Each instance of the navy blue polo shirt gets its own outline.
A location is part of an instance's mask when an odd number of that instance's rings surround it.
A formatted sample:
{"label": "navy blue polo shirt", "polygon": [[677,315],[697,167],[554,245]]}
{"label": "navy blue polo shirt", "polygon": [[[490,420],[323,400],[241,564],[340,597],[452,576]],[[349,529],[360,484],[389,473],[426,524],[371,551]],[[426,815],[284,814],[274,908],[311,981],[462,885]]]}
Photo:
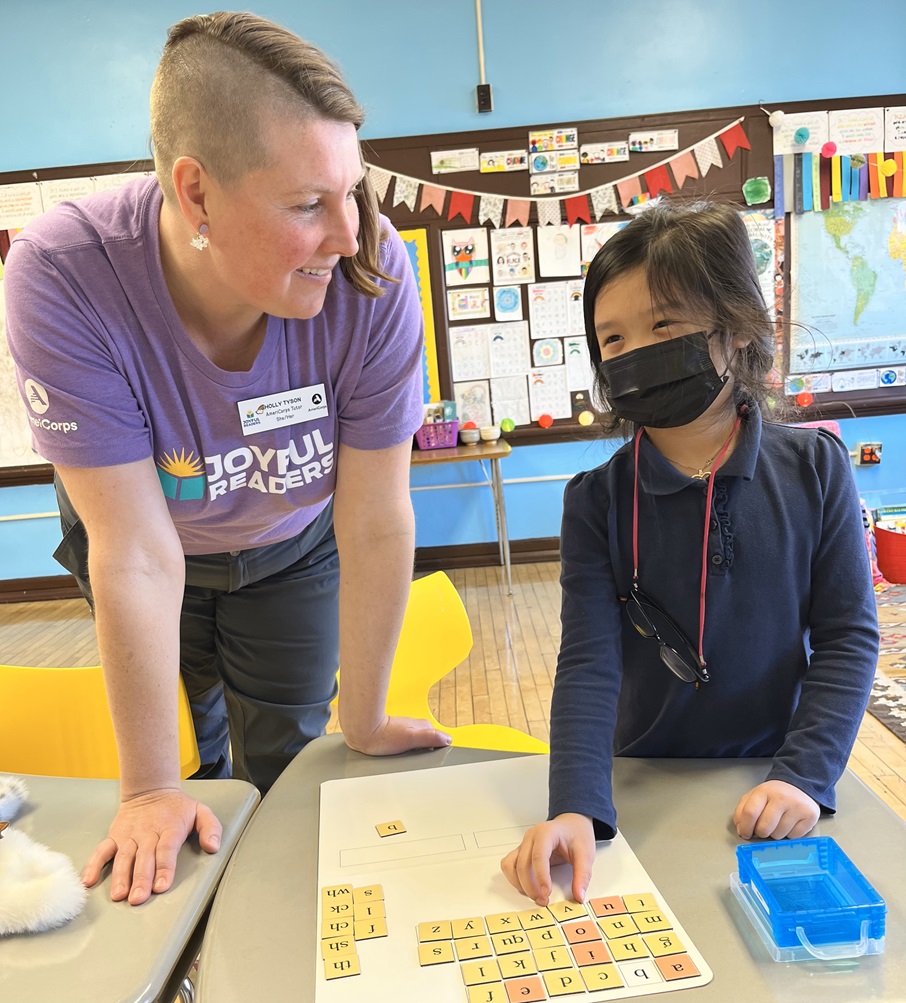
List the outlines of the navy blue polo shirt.
{"label": "navy blue polo shirt", "polygon": [[[858,497],[846,448],[832,432],[767,423],[753,406],[743,420],[736,448],[716,474],[708,531],[706,606],[703,652],[712,680],[699,688],[676,679],[659,658],[659,644],[636,633],[618,598],[628,594],[632,577],[633,444],[628,442],[604,465],[574,477],[566,487],[561,537],[562,639],[552,700],[549,817],[572,811],[592,817],[597,838],[612,838],[617,823],[611,784],[612,755],[640,757],[773,757],[766,779],[784,780],[805,792],[827,811],[835,810],[834,786],[845,767],[866,705],[877,662],[879,640],[876,609]],[[699,594],[707,485],[676,470],[644,435],[639,456],[639,586],[675,620],[697,650],[699,622]]]}

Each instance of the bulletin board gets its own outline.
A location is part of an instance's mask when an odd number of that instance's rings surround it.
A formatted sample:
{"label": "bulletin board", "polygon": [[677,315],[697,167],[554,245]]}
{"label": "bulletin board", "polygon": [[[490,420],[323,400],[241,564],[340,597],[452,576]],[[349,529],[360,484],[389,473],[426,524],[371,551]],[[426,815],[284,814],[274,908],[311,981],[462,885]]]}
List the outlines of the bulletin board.
{"label": "bulletin board", "polygon": [[[507,437],[516,444],[559,442],[600,435],[596,426],[580,424],[581,411],[589,409],[590,372],[581,315],[582,274],[595,250],[654,197],[708,198],[738,205],[749,229],[764,294],[778,325],[778,356],[789,373],[786,392],[808,403],[803,418],[835,418],[906,411],[906,94],[882,96],[732,107],[366,141],[363,151],[382,209],[402,234],[417,280],[426,329],[423,378],[424,400],[457,400],[461,420],[471,417],[480,425],[510,417],[517,426]],[[0,173],[0,262],[15,231],[8,210],[10,193],[48,205],[118,183],[124,175],[153,169],[150,160]],[[27,429],[4,340],[0,338],[0,486],[50,481],[52,467],[22,453],[23,429]],[[837,156],[821,156],[831,135],[840,140]],[[771,126],[770,111],[782,110],[785,124]],[[537,424],[541,412],[554,418],[549,429]],[[881,125],[872,122],[872,110],[881,110]],[[895,112],[884,126],[883,111]]]}

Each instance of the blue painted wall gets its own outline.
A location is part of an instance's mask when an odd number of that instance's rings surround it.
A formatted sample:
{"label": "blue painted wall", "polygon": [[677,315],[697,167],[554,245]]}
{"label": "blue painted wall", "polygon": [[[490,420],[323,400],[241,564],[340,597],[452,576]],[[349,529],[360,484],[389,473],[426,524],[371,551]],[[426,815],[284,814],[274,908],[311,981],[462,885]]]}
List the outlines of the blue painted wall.
{"label": "blue painted wall", "polygon": [[[483,0],[486,72],[494,92],[494,114],[480,116],[473,110],[478,64],[473,5],[405,0],[337,0],[327,5],[271,0],[254,4],[256,12],[284,24],[321,46],[338,61],[369,114],[365,135],[375,138],[735,105],[891,93],[902,90],[902,41],[906,34],[905,0],[875,0],[870,24],[850,31],[853,9],[848,0],[824,0],[820,4],[765,0],[759,4],[729,4],[724,0],[649,0],[643,20],[623,4],[605,0],[555,12],[547,0]],[[200,9],[182,0],[32,0],[1,5],[5,79],[28,82],[0,104],[0,171],[147,157],[148,153],[147,94],[168,25]],[[537,483],[511,483],[505,491],[512,539],[557,535],[564,478],[606,459],[607,448],[598,443],[519,447],[501,468],[507,482],[531,477],[557,478]],[[489,489],[415,490],[419,546],[493,540],[494,524]],[[902,417],[843,422],[846,444],[879,439],[886,445],[882,467],[856,471],[860,487],[873,504],[906,497]],[[0,579],[56,573],[50,554],[59,536],[53,520],[0,522]],[[39,488],[0,490],[0,516],[52,510],[52,490]],[[417,472],[412,485],[482,480],[477,464],[455,464]]]}

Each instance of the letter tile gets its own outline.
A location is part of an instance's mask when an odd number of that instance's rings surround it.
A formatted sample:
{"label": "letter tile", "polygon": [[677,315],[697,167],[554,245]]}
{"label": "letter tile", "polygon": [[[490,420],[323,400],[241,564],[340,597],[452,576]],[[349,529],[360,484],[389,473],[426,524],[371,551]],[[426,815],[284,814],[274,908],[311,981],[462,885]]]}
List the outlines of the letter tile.
{"label": "letter tile", "polygon": [[701,974],[688,954],[680,954],[674,956],[657,958],[656,963],[661,973],[667,981],[671,981],[696,976]]}
{"label": "letter tile", "polygon": [[624,962],[618,965],[622,976],[627,986],[635,986],[660,984],[663,979],[654,961],[650,959],[644,959],[631,962]]}
{"label": "letter tile", "polygon": [[538,970],[533,956],[529,951],[497,958],[501,973],[505,979],[536,974]]}
{"label": "letter tile", "polygon": [[622,897],[628,912],[634,912],[656,910],[660,908],[655,896],[651,893],[642,893],[644,894],[623,895]]}
{"label": "letter tile", "polygon": [[580,973],[574,970],[569,972],[557,971],[543,973],[543,981],[551,998],[586,992]]}
{"label": "letter tile", "polygon": [[686,948],[673,931],[665,931],[665,932],[643,935],[643,939],[654,957],[658,957],[685,952]]}
{"label": "letter tile", "polygon": [[588,904],[594,916],[600,918],[625,913],[627,910],[622,900],[619,896],[611,896],[607,897],[598,897],[590,899]]}
{"label": "letter tile", "polygon": [[486,932],[483,917],[478,916],[474,917],[455,920],[451,921],[453,938],[457,939],[471,937],[478,935],[484,935]]}
{"label": "letter tile", "polygon": [[555,926],[526,930],[531,947],[534,949],[549,948],[566,944],[565,938],[560,928]]}
{"label": "letter tile", "polygon": [[321,940],[321,953],[322,959],[326,959],[343,955],[356,953],[355,940],[350,936],[325,939]]}
{"label": "letter tile", "polygon": [[546,971],[572,967],[572,958],[567,948],[563,947],[549,948],[533,951],[539,971]]}
{"label": "letter tile", "polygon": [[491,936],[491,941],[497,954],[502,955],[515,953],[525,951],[531,947],[527,933],[521,929],[513,933],[497,934]]}
{"label": "letter tile", "polygon": [[493,982],[500,982],[502,978],[497,962],[493,959],[465,962],[460,967],[466,987]]}
{"label": "letter tile", "polygon": [[672,924],[659,909],[650,911],[638,912],[633,914],[633,918],[642,933],[657,931],[671,928]]}
{"label": "letter tile", "polygon": [[454,940],[454,945],[457,957],[459,961],[466,961],[478,958],[491,957],[494,953],[489,939],[485,936],[474,937]]}
{"label": "letter tile", "polygon": [[490,934],[503,933],[522,929],[517,913],[513,912],[488,915],[485,919],[488,931]]}
{"label": "letter tile", "polygon": [[404,823],[400,820],[396,820],[389,822],[376,824],[375,828],[380,836],[383,838],[407,832]]}
{"label": "letter tile", "polygon": [[593,992],[604,989],[620,988],[624,985],[622,977],[615,964],[601,964],[603,965],[585,967],[580,970],[582,977],[589,992]]}
{"label": "letter tile", "polygon": [[588,916],[588,912],[583,904],[572,901],[558,901],[560,902],[550,903],[547,907],[558,922],[563,922]]}
{"label": "letter tile", "polygon": [[503,982],[497,983],[468,987],[468,997],[469,1003],[509,1003]]}
{"label": "letter tile", "polygon": [[543,983],[540,977],[536,976],[528,976],[530,977],[507,980],[505,986],[510,1003],[538,1003],[547,999]]}
{"label": "letter tile", "polygon": [[554,925],[555,920],[552,914],[547,908],[541,907],[522,911],[517,914],[524,929],[528,930],[548,926]]}
{"label": "letter tile", "polygon": [[638,933],[638,929],[631,915],[627,915],[606,918],[598,920],[598,925],[605,936],[609,939],[617,938],[627,936]]}
{"label": "letter tile", "polygon": [[422,943],[418,945],[419,963],[422,966],[427,966],[451,962],[455,961],[452,943],[446,941],[434,943]]}
{"label": "letter tile", "polygon": [[601,940],[601,935],[599,930],[594,921],[589,918],[585,922],[581,921],[568,923],[564,923],[561,928],[566,938],[568,943],[573,944],[597,940]]}
{"label": "letter tile", "polygon": [[376,885],[364,886],[353,889],[353,903],[361,903],[377,901],[382,901],[384,897],[383,889],[381,885]]}
{"label": "letter tile", "polygon": [[614,959],[603,942],[577,944],[570,949],[578,967],[597,964],[609,963]]}
{"label": "letter tile", "polygon": [[345,955],[340,957],[328,959],[324,961],[325,978],[329,980],[361,974],[359,958],[355,955]]}
{"label": "letter tile", "polygon": [[645,958],[649,956],[650,952],[640,936],[629,936],[608,941],[607,946],[616,961],[630,960],[638,958]]}
{"label": "letter tile", "polygon": [[452,928],[450,920],[444,920],[440,921],[422,922],[417,925],[417,937],[419,942],[426,942],[452,939]]}

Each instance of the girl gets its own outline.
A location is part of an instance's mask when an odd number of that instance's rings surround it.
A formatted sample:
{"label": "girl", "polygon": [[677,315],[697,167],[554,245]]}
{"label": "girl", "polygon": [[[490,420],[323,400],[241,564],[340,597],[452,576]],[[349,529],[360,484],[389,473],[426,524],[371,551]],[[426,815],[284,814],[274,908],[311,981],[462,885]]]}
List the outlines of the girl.
{"label": "girl", "polygon": [[800,837],[812,829],[821,811],[835,811],[834,786],[846,764],[864,710],[877,660],[878,628],[857,496],[845,447],[830,431],[789,427],[764,420],[774,346],[745,225],[730,206],[701,203],[689,206],[659,205],[641,215],[600,248],[588,271],[584,297],[586,332],[607,430],[628,429],[634,436],[606,464],[576,476],[566,488],[561,540],[562,640],[552,701],[549,821],[533,827],[501,864],[511,883],[542,905],[550,899],[552,862],[573,864],[573,896],[581,902],[591,874],[596,839],[612,839],[617,827],[611,787],[612,755],[644,757],[772,757],[764,782],[740,797],[732,817],[740,837]]}

